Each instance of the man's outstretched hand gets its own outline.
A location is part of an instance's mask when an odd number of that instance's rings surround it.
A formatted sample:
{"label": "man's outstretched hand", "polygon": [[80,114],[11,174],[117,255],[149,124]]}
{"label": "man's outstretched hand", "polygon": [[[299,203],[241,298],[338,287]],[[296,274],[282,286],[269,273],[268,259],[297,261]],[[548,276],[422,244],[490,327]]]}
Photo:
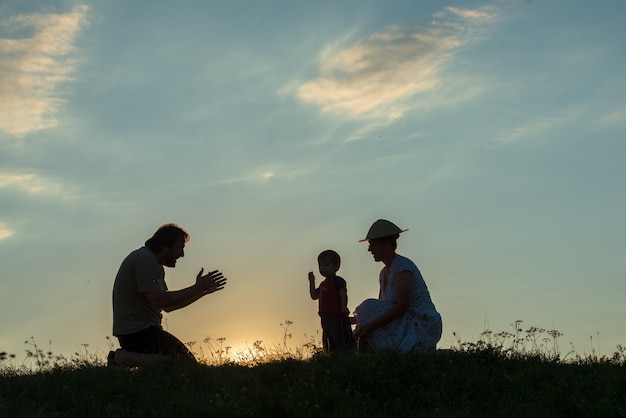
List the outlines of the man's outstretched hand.
{"label": "man's outstretched hand", "polygon": [[200,285],[204,290],[205,288],[205,293],[212,293],[217,291],[223,289],[227,281],[227,280],[220,271],[216,270],[215,271],[211,271],[204,275],[203,274],[204,269],[202,268],[197,276],[196,283]]}

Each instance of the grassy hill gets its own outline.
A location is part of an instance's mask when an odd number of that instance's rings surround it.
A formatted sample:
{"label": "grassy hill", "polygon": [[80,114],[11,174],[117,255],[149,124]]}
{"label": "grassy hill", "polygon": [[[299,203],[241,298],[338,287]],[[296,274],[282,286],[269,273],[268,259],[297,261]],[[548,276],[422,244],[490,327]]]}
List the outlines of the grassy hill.
{"label": "grassy hill", "polygon": [[35,370],[25,371],[19,367],[0,366],[0,417],[199,417],[556,417],[626,417],[626,371],[624,350],[620,347],[613,356],[601,358],[579,358],[566,362],[545,354],[515,351],[483,342],[462,345],[457,349],[433,353],[386,354],[380,355],[366,352],[338,355],[316,354],[306,359],[285,355],[245,364],[224,360],[219,364],[186,364],[170,361],[139,369],[106,368],[102,359],[92,356],[51,362],[45,360],[52,354],[34,353],[33,358],[39,362]]}
{"label": "grassy hill", "polygon": [[39,348],[34,339],[27,341],[26,359],[19,365],[14,356],[0,352],[0,417],[354,417],[626,417],[626,348],[619,346],[611,356],[569,354],[562,358],[558,345],[559,331],[531,327],[523,332],[519,321],[515,321],[513,333],[484,331],[477,342],[458,342],[457,347],[432,353],[376,354],[362,350],[356,353],[330,355],[320,352],[319,342],[314,340],[297,349],[288,348],[290,320],[282,325],[285,333],[281,346],[269,347],[258,341],[246,352],[231,356],[223,338],[204,340],[206,350],[189,342],[201,362],[196,364],[167,361],[148,367],[129,369],[105,367],[105,354],[95,355],[85,350],[69,358]]}

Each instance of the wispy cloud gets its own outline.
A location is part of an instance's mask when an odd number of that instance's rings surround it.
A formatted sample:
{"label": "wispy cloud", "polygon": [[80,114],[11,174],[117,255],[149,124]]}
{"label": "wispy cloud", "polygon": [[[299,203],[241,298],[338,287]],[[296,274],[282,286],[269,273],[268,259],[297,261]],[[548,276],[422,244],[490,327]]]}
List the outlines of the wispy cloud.
{"label": "wispy cloud", "polygon": [[604,128],[620,125],[626,125],[626,109],[621,109],[610,112],[602,117],[597,121],[597,125]]}
{"label": "wispy cloud", "polygon": [[375,120],[365,124],[362,126],[349,137],[348,136],[347,141],[351,141],[363,139],[365,137],[369,136],[372,132],[384,127],[392,123],[394,121],[387,119],[383,120]]}
{"label": "wispy cloud", "polygon": [[8,238],[13,235],[13,231],[11,229],[10,230],[6,224],[0,222],[0,240],[2,240]]}
{"label": "wispy cloud", "polygon": [[65,190],[62,184],[49,179],[45,178],[33,173],[4,173],[0,172],[0,188],[16,188],[24,192],[31,194],[51,194],[56,195],[63,194]]}
{"label": "wispy cloud", "polygon": [[535,136],[548,129],[554,127],[558,119],[550,118],[537,118],[520,124],[513,128],[500,131],[496,135],[496,141],[506,143],[510,143]]}
{"label": "wispy cloud", "polygon": [[[493,20],[497,17],[497,13],[494,7],[484,7],[477,9],[463,9],[452,7],[446,7],[446,11],[456,16],[469,22],[480,23],[488,22]],[[440,18],[447,19],[448,15],[444,12],[438,12],[433,16]]]}
{"label": "wispy cloud", "polygon": [[574,107],[557,114],[533,118],[525,121],[510,129],[501,130],[495,134],[495,141],[506,143],[510,143],[522,140],[535,138],[542,135],[548,131],[568,124],[580,118],[580,109]]}
{"label": "wispy cloud", "polygon": [[30,132],[54,127],[58,123],[54,116],[64,102],[59,93],[59,86],[70,79],[77,66],[77,59],[72,55],[76,38],[86,21],[87,5],[78,5],[71,12],[64,14],[35,14],[14,16],[0,20],[0,26],[6,28],[10,32],[18,33],[26,30],[32,33],[32,37],[6,38],[0,39],[0,130],[20,138]]}
{"label": "wispy cloud", "polygon": [[281,178],[285,179],[297,177],[309,173],[310,169],[295,168],[297,169],[289,169],[277,165],[273,166],[262,167],[248,173],[220,180],[214,183],[215,184],[244,183],[257,184],[264,184],[272,180]]}
{"label": "wispy cloud", "polygon": [[433,23],[424,27],[392,27],[385,31],[375,33],[347,48],[324,54],[320,69],[320,76],[301,85],[298,90],[298,96],[302,101],[319,105],[322,111],[353,117],[363,117],[393,120],[402,117],[407,110],[415,106],[410,100],[419,94],[439,89],[446,82],[442,78],[442,71],[456,49],[474,39],[480,26],[497,18],[498,12],[493,7],[470,10],[448,8],[434,15]]}

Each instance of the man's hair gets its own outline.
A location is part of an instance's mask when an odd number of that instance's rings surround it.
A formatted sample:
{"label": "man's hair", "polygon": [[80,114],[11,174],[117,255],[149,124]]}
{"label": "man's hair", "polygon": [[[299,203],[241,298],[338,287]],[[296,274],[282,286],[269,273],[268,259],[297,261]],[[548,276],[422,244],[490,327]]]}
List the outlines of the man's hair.
{"label": "man's hair", "polygon": [[340,267],[341,261],[340,257],[338,253],[332,250],[325,250],[318,255],[318,262],[322,260],[322,259],[326,259],[330,261],[334,266]]}
{"label": "man's hair", "polygon": [[168,223],[160,226],[153,236],[145,242],[145,246],[149,248],[156,253],[160,251],[164,247],[172,247],[177,241],[181,240],[185,243],[189,242],[190,237],[188,233],[181,227],[173,223]]}

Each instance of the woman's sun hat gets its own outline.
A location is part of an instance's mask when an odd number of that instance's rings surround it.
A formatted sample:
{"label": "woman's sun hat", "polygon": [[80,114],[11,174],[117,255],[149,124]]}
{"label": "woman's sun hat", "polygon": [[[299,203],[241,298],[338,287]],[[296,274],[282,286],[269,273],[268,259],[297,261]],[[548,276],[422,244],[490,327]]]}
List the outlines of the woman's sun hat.
{"label": "woman's sun hat", "polygon": [[369,230],[365,239],[359,240],[359,242],[363,242],[368,241],[374,239],[386,237],[391,236],[402,233],[408,231],[408,229],[402,230],[397,226],[388,220],[380,219],[373,223]]}

